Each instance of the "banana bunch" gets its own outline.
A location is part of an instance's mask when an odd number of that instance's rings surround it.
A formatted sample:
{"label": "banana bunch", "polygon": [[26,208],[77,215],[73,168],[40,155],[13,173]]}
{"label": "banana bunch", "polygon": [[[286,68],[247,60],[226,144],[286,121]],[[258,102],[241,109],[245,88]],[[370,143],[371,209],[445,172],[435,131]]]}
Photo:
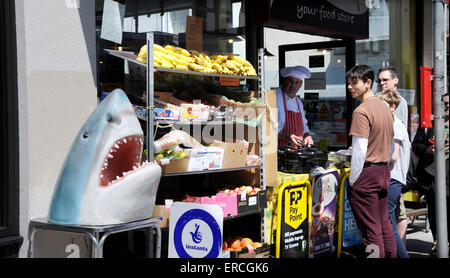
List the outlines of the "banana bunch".
{"label": "banana bunch", "polygon": [[194,60],[194,63],[189,64],[189,68],[193,70],[194,71],[210,73],[217,73],[216,69],[213,68],[213,66],[212,62],[210,58],[207,54],[194,50],[190,51]]}
{"label": "banana bunch", "polygon": [[[154,67],[160,67],[172,69],[185,70],[189,70],[189,64],[194,62],[194,60],[191,56],[190,52],[185,49],[175,46],[171,45],[167,45],[164,47],[154,43],[153,52]],[[147,45],[144,45],[141,49],[136,60],[143,63],[146,63],[147,55]]]}
{"label": "banana bunch", "polygon": [[224,74],[228,74],[248,76],[257,76],[256,72],[253,66],[249,62],[238,55],[214,55],[210,58],[212,58],[213,65],[216,65],[218,73]]}
{"label": "banana bunch", "polygon": [[[180,47],[170,45],[162,46],[154,43],[153,54],[154,52],[154,67],[159,67],[182,70],[190,70],[199,72],[235,75],[252,76],[257,76],[255,69],[249,62],[238,55],[218,55],[210,56],[205,53],[194,50],[189,51]],[[146,63],[147,59],[147,45],[145,45],[141,48],[136,60],[142,63]]]}

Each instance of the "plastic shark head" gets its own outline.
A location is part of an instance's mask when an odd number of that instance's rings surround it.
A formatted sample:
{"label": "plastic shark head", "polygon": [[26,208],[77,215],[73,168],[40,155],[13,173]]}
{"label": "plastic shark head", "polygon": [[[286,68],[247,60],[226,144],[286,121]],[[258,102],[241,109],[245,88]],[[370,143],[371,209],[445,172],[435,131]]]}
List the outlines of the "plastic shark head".
{"label": "plastic shark head", "polygon": [[145,162],[140,164],[143,145],[143,131],[131,105],[125,93],[121,89],[116,89],[105,98],[91,114],[76,136],[62,168],[53,195],[49,212],[49,220],[53,223],[87,225],[104,225],[124,223],[152,217],[156,195],[161,175],[161,169],[158,164]]}

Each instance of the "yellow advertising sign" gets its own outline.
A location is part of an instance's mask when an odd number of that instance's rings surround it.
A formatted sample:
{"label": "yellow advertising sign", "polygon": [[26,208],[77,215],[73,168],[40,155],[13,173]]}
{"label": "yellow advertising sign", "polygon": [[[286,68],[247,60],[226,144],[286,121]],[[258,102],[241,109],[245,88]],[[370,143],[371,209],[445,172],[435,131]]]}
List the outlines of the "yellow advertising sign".
{"label": "yellow advertising sign", "polygon": [[297,187],[290,190],[284,190],[285,197],[284,216],[285,217],[284,222],[288,225],[292,227],[293,229],[297,229],[307,217],[307,186],[303,187]]}

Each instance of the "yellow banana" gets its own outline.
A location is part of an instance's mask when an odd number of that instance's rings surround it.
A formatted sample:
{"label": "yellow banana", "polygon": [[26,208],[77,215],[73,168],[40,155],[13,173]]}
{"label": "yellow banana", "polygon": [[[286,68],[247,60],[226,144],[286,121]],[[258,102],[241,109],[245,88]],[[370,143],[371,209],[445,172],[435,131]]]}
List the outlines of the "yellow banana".
{"label": "yellow banana", "polygon": [[164,53],[157,51],[154,52],[154,57],[158,57],[165,61],[169,63],[172,63],[172,59],[168,56],[169,55]]}
{"label": "yellow banana", "polygon": [[191,63],[190,65],[189,63],[189,68],[190,68],[195,71],[204,71],[204,67],[195,63]]}
{"label": "yellow banana", "polygon": [[153,64],[155,68],[162,66],[161,65],[161,64],[155,61],[154,60]]}
{"label": "yellow banana", "polygon": [[154,44],[153,47],[154,51],[159,51],[164,53],[168,52],[167,51],[165,48],[158,44]]}
{"label": "yellow banana", "polygon": [[177,46],[170,45],[166,45],[164,48],[167,50],[174,51],[172,52],[177,52],[176,47]]}
{"label": "yellow banana", "polygon": [[145,57],[147,56],[147,45],[143,45],[145,46],[142,46],[139,52],[138,56]]}
{"label": "yellow banana", "polygon": [[220,64],[216,63],[212,63],[212,68],[214,68],[218,73],[222,72],[223,69]]}
{"label": "yellow banana", "polygon": [[177,64],[181,64],[178,62],[178,58],[177,58],[173,55],[170,53],[167,54],[167,55],[169,58],[171,63],[175,65]]}
{"label": "yellow banana", "polygon": [[139,57],[139,55],[136,59],[138,62],[143,63],[147,63],[147,59],[142,57]]}
{"label": "yellow banana", "polygon": [[153,57],[154,62],[156,62],[160,64],[161,64],[163,59],[159,56],[155,55]]}
{"label": "yellow banana", "polygon": [[183,59],[179,58],[177,58],[177,64],[181,65],[188,66],[190,63]]}
{"label": "yellow banana", "polygon": [[161,67],[165,68],[169,68],[170,69],[174,68],[173,64],[164,60],[163,60],[161,64]]}
{"label": "yellow banana", "polygon": [[225,60],[225,65],[231,70],[236,73],[239,73],[239,69],[229,60],[227,60],[226,62]]}
{"label": "yellow banana", "polygon": [[235,60],[228,60],[232,63],[239,69],[239,73],[242,74],[246,73],[245,72],[245,69],[240,63]]}
{"label": "yellow banana", "polygon": [[179,52],[180,54],[186,56],[186,57],[190,57],[191,56],[190,52],[185,49],[181,48]]}
{"label": "yellow banana", "polygon": [[203,61],[199,56],[195,56],[193,57],[196,64],[204,66],[203,65]]}
{"label": "yellow banana", "polygon": [[189,70],[188,66],[179,64],[178,63],[175,67],[175,69],[180,70],[184,70],[188,71]]}
{"label": "yellow banana", "polygon": [[175,53],[174,56],[178,57],[177,58],[186,62],[189,64],[189,63],[193,63],[194,61],[194,59],[190,57],[185,56],[179,53]]}

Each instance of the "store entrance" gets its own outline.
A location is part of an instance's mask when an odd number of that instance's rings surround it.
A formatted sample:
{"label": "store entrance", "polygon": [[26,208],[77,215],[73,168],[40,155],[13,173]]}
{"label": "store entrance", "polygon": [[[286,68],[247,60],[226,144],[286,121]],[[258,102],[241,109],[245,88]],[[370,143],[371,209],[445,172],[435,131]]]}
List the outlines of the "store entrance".
{"label": "store entrance", "polygon": [[306,79],[302,90],[298,93],[304,105],[305,113],[312,136],[316,145],[323,151],[335,151],[340,149],[349,148],[350,142],[348,134],[354,102],[351,97],[347,92],[345,76],[346,72],[355,64],[355,40],[334,40],[322,42],[282,45],[279,46],[279,69],[283,68],[287,66],[303,65],[309,68],[312,74],[310,79]]}

